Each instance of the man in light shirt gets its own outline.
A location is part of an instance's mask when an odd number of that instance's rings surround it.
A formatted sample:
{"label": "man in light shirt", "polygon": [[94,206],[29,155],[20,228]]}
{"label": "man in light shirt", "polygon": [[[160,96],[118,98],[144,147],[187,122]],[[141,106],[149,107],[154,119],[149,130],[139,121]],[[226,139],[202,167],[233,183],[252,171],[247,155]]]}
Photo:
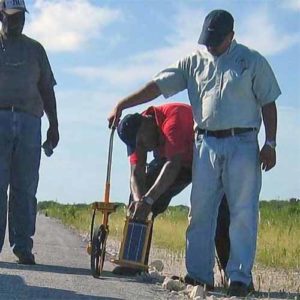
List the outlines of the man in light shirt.
{"label": "man in light shirt", "polygon": [[[187,88],[196,127],[196,135],[193,159],[191,206],[187,235],[186,264],[188,275],[203,284],[213,286],[214,248],[214,237],[218,208],[223,192],[227,197],[230,214],[230,255],[226,270],[226,274],[230,281],[228,296],[244,297],[249,293],[251,284],[251,272],[254,262],[256,247],[259,194],[261,186],[261,168],[267,172],[276,165],[276,141],[277,115],[275,101],[281,93],[272,69],[264,57],[257,52],[237,43],[234,39],[233,18],[229,12],[222,10],[213,10],[205,18],[198,43],[206,47],[188,55],[156,75],[153,80],[140,90],[118,102],[109,117],[110,124],[117,123],[122,111],[127,108],[150,101],[161,95],[167,98]],[[259,149],[257,136],[263,119],[265,130],[265,144]]]}

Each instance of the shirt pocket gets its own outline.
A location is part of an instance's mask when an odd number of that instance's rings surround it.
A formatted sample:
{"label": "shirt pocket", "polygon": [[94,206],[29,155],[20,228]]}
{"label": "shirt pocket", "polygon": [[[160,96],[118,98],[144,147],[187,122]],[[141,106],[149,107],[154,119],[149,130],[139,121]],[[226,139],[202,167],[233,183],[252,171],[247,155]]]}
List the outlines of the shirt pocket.
{"label": "shirt pocket", "polygon": [[235,95],[238,97],[243,97],[243,95],[248,94],[248,91],[251,90],[252,83],[251,74],[250,70],[248,69],[235,68],[231,68],[224,73],[223,78],[224,82],[223,86],[229,91],[231,95]]}

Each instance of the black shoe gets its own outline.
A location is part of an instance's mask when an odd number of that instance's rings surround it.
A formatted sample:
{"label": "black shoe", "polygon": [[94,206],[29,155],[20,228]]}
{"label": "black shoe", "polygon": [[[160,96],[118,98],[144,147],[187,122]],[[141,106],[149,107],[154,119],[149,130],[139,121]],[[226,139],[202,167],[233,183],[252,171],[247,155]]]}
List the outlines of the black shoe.
{"label": "black shoe", "polygon": [[136,268],[127,267],[123,266],[118,266],[114,268],[112,272],[113,274],[125,276],[135,276],[142,273],[143,271],[143,270]]}
{"label": "black shoe", "polygon": [[249,285],[249,286],[242,282],[236,281],[232,281],[234,282],[231,282],[229,287],[228,290],[227,295],[231,297],[233,296],[240,297],[245,297],[255,290],[254,289],[253,283]]}
{"label": "black shoe", "polygon": [[187,274],[183,277],[184,278],[175,275],[171,277],[171,279],[176,280],[178,280],[186,284],[195,286],[199,285],[203,287],[207,286],[206,287],[207,292],[208,291],[212,291],[214,290],[214,286],[207,284],[204,283],[200,281],[194,279]]}
{"label": "black shoe", "polygon": [[13,251],[15,255],[16,255],[18,259],[17,263],[19,264],[30,265],[34,265],[36,264],[34,255],[31,253],[24,253],[16,251]]}
{"label": "black shoe", "polygon": [[252,279],[248,287],[249,294],[250,293],[254,293],[255,291],[254,285]]}

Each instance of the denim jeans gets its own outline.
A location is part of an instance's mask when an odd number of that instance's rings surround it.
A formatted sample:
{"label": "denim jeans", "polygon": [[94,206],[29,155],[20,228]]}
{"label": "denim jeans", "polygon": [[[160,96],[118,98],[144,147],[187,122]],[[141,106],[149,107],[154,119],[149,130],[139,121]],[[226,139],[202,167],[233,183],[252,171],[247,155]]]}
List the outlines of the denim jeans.
{"label": "denim jeans", "polygon": [[191,196],[191,208],[189,216],[189,225],[187,231],[187,250],[186,265],[189,275],[198,280],[208,284],[213,284],[214,250],[214,236],[216,227],[218,208],[224,192],[226,194],[230,215],[230,225],[229,229],[230,243],[230,253],[226,271],[227,276],[231,281],[239,281],[249,285],[251,278],[251,271],[254,260],[256,247],[259,193],[261,186],[261,173],[259,161],[259,151],[256,132],[249,132],[225,138],[217,138],[209,136],[199,135],[196,140],[194,150],[192,187]]}
{"label": "denim jeans", "polygon": [[[216,248],[221,265],[224,270],[226,266],[228,261],[230,248],[229,235],[229,212],[227,202],[225,196],[223,196],[221,204],[219,208],[218,219],[218,224],[215,239],[216,244]],[[153,220],[154,220],[156,216],[164,212],[168,207],[172,199],[191,183],[192,179],[192,172],[191,168],[186,167],[182,167],[176,179],[164,193],[157,199],[152,208]],[[154,183],[159,175],[166,161],[165,159],[154,159],[147,165],[146,172],[146,190],[150,189],[150,188]],[[152,227],[151,232],[149,237],[149,241],[146,256],[146,263],[148,263],[150,251],[152,236]],[[132,195],[130,195],[129,204],[132,200]],[[213,256],[214,254],[214,248],[213,251]]]}
{"label": "denim jeans", "polygon": [[9,188],[8,223],[9,227],[9,240],[14,252],[20,252],[25,254],[31,252],[33,245],[32,237],[35,232],[36,213],[37,205],[36,194],[39,176],[39,171],[41,151],[41,119],[32,115],[21,112],[14,112],[6,110],[0,110],[0,252],[2,249],[5,237],[7,214],[7,193]]}

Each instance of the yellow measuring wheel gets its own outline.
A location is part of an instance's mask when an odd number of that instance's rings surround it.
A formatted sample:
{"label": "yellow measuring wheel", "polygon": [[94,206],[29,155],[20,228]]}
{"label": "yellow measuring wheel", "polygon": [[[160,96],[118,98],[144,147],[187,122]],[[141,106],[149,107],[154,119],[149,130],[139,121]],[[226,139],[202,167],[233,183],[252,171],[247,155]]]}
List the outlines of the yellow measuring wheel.
{"label": "yellow measuring wheel", "polygon": [[[93,213],[92,218],[90,232],[90,240],[87,249],[88,254],[90,254],[91,269],[93,277],[98,278],[101,274],[103,267],[105,259],[106,247],[106,243],[109,232],[108,220],[111,213],[116,211],[117,205],[118,204],[110,203],[109,199],[110,195],[110,184],[111,168],[112,160],[113,140],[115,129],[113,126],[110,136],[108,156],[107,172],[104,195],[104,200],[101,202],[96,202],[92,204]],[[96,213],[97,211],[101,211],[103,215],[102,220],[102,224],[97,227],[94,226]]]}

